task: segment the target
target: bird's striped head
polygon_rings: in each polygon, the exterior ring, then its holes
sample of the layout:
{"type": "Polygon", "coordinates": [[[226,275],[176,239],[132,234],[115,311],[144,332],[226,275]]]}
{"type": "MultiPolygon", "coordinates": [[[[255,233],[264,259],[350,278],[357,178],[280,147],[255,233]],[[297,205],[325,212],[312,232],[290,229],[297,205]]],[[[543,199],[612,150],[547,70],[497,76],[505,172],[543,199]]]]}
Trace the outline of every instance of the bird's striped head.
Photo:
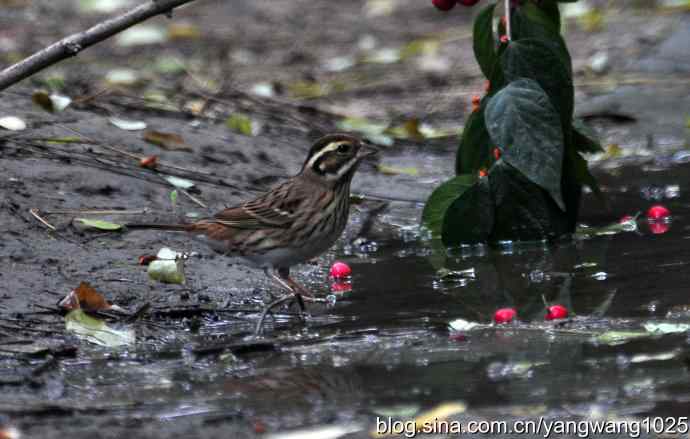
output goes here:
{"type": "Polygon", "coordinates": [[[330,182],[349,181],[357,168],[360,161],[365,157],[377,153],[375,150],[354,136],[343,134],[331,134],[323,137],[316,141],[311,148],[302,169],[302,173],[308,173],[330,182]]]}

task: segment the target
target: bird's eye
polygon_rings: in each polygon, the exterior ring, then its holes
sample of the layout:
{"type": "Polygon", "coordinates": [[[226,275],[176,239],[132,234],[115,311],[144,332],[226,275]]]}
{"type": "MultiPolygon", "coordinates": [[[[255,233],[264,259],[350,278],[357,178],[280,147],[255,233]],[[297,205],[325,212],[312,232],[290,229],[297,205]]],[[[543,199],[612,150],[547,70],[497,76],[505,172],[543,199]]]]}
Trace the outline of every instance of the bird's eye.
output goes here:
{"type": "Polygon", "coordinates": [[[336,151],[341,154],[349,153],[351,145],[346,143],[342,143],[340,144],[339,144],[336,151]]]}

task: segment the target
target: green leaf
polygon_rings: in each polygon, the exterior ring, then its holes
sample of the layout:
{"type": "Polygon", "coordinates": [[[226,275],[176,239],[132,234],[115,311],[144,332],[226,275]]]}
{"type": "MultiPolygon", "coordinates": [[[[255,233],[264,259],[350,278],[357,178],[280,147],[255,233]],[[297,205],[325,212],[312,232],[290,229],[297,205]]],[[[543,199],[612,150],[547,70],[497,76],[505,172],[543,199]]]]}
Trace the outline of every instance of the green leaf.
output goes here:
{"type": "Polygon", "coordinates": [[[237,113],[230,116],[226,121],[226,126],[233,131],[240,134],[248,136],[252,136],[256,134],[254,125],[251,120],[248,116],[241,114],[237,113]]]}
{"type": "Polygon", "coordinates": [[[535,38],[529,38],[511,42],[505,50],[501,58],[505,76],[508,81],[513,81],[520,78],[528,78],[537,82],[549,97],[553,105],[559,112],[563,130],[569,129],[571,123],[574,103],[574,89],[568,59],[564,58],[561,52],[556,44],[535,38]]]}
{"type": "Polygon", "coordinates": [[[130,328],[116,329],[110,327],[103,321],[92,317],[88,315],[81,309],[76,309],[71,311],[65,316],[66,330],[74,333],[78,336],[92,343],[108,347],[114,347],[134,344],[135,340],[135,334],[134,330],[130,328]]]}
{"type": "Polygon", "coordinates": [[[493,227],[494,219],[494,206],[490,191],[488,178],[480,178],[477,182],[453,201],[446,211],[442,226],[442,239],[445,245],[457,245],[465,243],[487,242],[493,227]]]}
{"type": "Polygon", "coordinates": [[[483,102],[480,108],[469,116],[462,134],[456,157],[456,174],[476,174],[480,168],[489,166],[491,157],[491,140],[485,124],[485,103],[483,102]]]}
{"type": "Polygon", "coordinates": [[[107,231],[114,231],[119,230],[123,227],[121,225],[101,220],[95,220],[83,218],[76,218],[75,220],[80,222],[86,226],[89,227],[107,231]]]}
{"type": "Polygon", "coordinates": [[[427,201],[422,214],[422,221],[427,228],[431,231],[434,237],[440,237],[442,233],[444,217],[448,208],[453,202],[476,182],[476,174],[471,175],[461,175],[445,182],[435,189],[427,201]]]}
{"type": "Polygon", "coordinates": [[[481,70],[486,77],[491,78],[495,68],[498,66],[498,57],[496,53],[496,46],[493,31],[493,20],[495,4],[491,4],[483,9],[478,15],[474,21],[473,34],[473,45],[474,53],[481,70]]]}
{"type": "Polygon", "coordinates": [[[548,239],[554,238],[570,232],[567,213],[562,212],[547,192],[527,179],[522,173],[502,160],[499,160],[489,171],[489,182],[496,208],[494,226],[489,240],[493,242],[504,240],[522,240],[526,241],[548,239]]]}
{"type": "Polygon", "coordinates": [[[584,123],[583,119],[575,119],[572,121],[573,139],[573,143],[576,150],[581,152],[592,153],[601,153],[606,152],[598,139],[597,133],[590,127],[584,123]]]}
{"type": "Polygon", "coordinates": [[[547,1],[543,1],[538,5],[531,2],[527,2],[521,6],[522,12],[529,19],[556,35],[560,35],[560,29],[561,25],[560,18],[560,12],[557,4],[547,1]]]}
{"type": "Polygon", "coordinates": [[[536,38],[554,44],[568,67],[572,78],[572,62],[565,42],[553,23],[553,19],[531,2],[530,2],[516,9],[511,17],[513,42],[523,39],[530,38],[536,38]]]}
{"type": "Polygon", "coordinates": [[[531,181],[548,192],[561,209],[565,210],[561,189],[561,179],[564,149],[563,136],[559,116],[551,104],[548,97],[535,81],[528,79],[522,79],[512,82],[489,100],[486,110],[486,123],[489,134],[494,143],[502,152],[501,160],[513,166],[531,181]]]}

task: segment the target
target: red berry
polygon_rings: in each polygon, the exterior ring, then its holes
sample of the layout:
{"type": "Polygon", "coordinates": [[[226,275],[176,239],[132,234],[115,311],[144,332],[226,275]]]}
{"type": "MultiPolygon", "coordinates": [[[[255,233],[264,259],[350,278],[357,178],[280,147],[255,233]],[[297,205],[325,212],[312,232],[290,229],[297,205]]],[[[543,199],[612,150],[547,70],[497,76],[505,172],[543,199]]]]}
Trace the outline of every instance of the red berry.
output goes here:
{"type": "Polygon", "coordinates": [[[568,317],[568,309],[561,305],[552,305],[547,308],[547,313],[545,317],[546,320],[564,319],[568,317]]]}
{"type": "Polygon", "coordinates": [[[152,169],[156,168],[157,164],[157,161],[158,157],[154,155],[152,156],[145,157],[141,159],[139,165],[144,168],[152,169]]]}
{"type": "Polygon", "coordinates": [[[509,41],[509,39],[507,35],[502,35],[500,38],[500,42],[503,44],[507,44],[509,41]]]}
{"type": "Polygon", "coordinates": [[[664,222],[649,221],[648,224],[650,231],[654,234],[663,234],[669,231],[670,229],[670,223],[664,222]]]}
{"type": "Polygon", "coordinates": [[[499,160],[501,156],[501,152],[499,148],[497,147],[496,146],[493,150],[493,153],[495,160],[499,160]]]}
{"type": "Polygon", "coordinates": [[[622,224],[627,223],[631,221],[634,221],[635,219],[634,217],[629,215],[626,215],[619,219],[619,224],[622,224]]]}
{"type": "Polygon", "coordinates": [[[478,0],[457,0],[458,3],[463,5],[464,6],[473,6],[480,1],[478,0]]]}
{"type": "Polygon", "coordinates": [[[444,11],[448,11],[454,7],[457,1],[458,0],[432,0],[432,4],[438,9],[444,11]]]}
{"type": "Polygon", "coordinates": [[[334,278],[338,279],[339,278],[343,278],[351,275],[352,270],[346,263],[342,262],[335,262],[331,267],[330,271],[330,275],[334,278]]]}
{"type": "Polygon", "coordinates": [[[670,210],[665,207],[666,206],[660,205],[654,205],[648,209],[647,214],[647,218],[650,220],[659,220],[664,219],[670,216],[671,214],[670,210]]]}
{"type": "Polygon", "coordinates": [[[156,255],[143,255],[139,257],[138,261],[139,265],[143,265],[147,266],[152,262],[158,259],[156,255]]]}
{"type": "Polygon", "coordinates": [[[486,177],[488,174],[487,170],[483,168],[481,168],[478,173],[479,177],[486,177]]]}
{"type": "Polygon", "coordinates": [[[508,323],[512,321],[516,318],[517,314],[516,310],[512,308],[502,308],[497,310],[494,314],[494,321],[499,324],[504,323],[508,323]]]}
{"type": "Polygon", "coordinates": [[[336,293],[344,293],[352,291],[352,283],[348,281],[342,282],[344,281],[335,281],[331,286],[331,292],[336,293]]]}

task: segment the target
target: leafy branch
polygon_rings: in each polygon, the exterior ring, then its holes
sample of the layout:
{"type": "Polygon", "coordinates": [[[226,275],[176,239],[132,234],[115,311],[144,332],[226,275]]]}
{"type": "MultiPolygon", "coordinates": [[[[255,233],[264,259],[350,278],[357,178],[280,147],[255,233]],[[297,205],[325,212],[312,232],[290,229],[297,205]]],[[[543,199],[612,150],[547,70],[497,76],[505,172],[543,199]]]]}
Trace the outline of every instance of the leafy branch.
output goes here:
{"type": "MultiPolygon", "coordinates": [[[[456,156],[456,177],[438,187],[428,200],[423,213],[424,224],[446,245],[507,240],[537,240],[554,238],[574,231],[579,209],[582,186],[587,185],[600,195],[595,179],[590,173],[582,153],[601,151],[601,146],[582,122],[573,120],[574,94],[571,57],[560,33],[560,12],[556,0],[505,0],[505,15],[496,18],[497,3],[491,3],[478,14],[473,27],[473,47],[478,64],[489,83],[485,95],[473,101],[473,111],[467,120],[456,156]]],[[[478,3],[474,0],[463,2],[457,1],[466,5],[478,3]]]]}

